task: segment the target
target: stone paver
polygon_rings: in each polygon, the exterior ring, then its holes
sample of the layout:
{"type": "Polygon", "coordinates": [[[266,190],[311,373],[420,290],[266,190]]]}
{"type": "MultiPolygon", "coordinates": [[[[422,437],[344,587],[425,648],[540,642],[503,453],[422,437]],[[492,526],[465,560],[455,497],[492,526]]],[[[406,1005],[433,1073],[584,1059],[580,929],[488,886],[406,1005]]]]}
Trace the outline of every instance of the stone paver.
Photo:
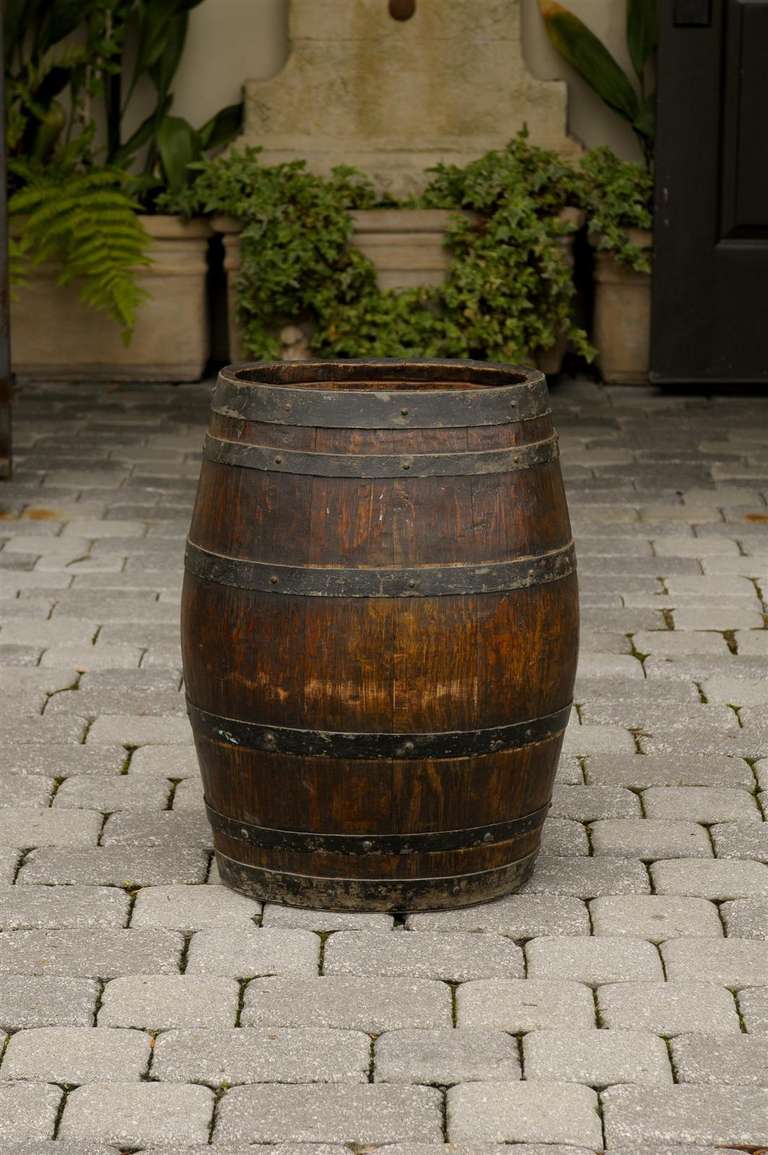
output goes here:
{"type": "Polygon", "coordinates": [[[754,777],[748,763],[737,757],[710,755],[706,758],[699,756],[677,755],[673,757],[649,754],[644,756],[630,755],[594,755],[585,760],[585,776],[587,783],[599,785],[619,784],[636,789],[657,786],[743,786],[751,790],[754,784],[754,777]]]}
{"type": "Polygon", "coordinates": [[[462,1028],[435,1030],[405,1030],[386,1032],[375,1043],[375,1080],[382,1082],[409,1083],[424,1083],[446,1085],[472,1081],[508,1081],[520,1078],[521,1070],[516,1041],[508,1034],[501,1031],[462,1028]]]}
{"type": "Polygon", "coordinates": [[[138,847],[113,846],[84,850],[63,850],[55,848],[43,848],[32,852],[26,859],[19,873],[18,882],[65,885],[76,884],[110,886],[150,886],[163,884],[204,883],[208,869],[208,856],[202,848],[181,845],[173,847],[164,846],[138,847]]]}
{"type": "Polygon", "coordinates": [[[643,791],[643,804],[648,818],[681,820],[705,823],[714,823],[742,819],[759,822],[761,817],[753,796],[745,791],[738,789],[707,787],[653,787],[643,791]]]}
{"type": "Polygon", "coordinates": [[[704,899],[671,897],[656,895],[639,895],[635,896],[605,897],[593,899],[590,904],[593,933],[599,936],[626,936],[645,939],[656,943],[679,936],[723,937],[723,929],[718,910],[714,903],[704,899]]]}
{"type": "Polygon", "coordinates": [[[737,999],[746,1031],[750,1033],[768,1033],[768,990],[762,987],[742,989],[738,994],[737,999]]]}
{"type": "Polygon", "coordinates": [[[15,809],[0,809],[0,844],[10,847],[26,848],[33,847],[67,847],[96,846],[103,822],[102,816],[94,811],[57,811],[50,809],[20,808],[15,809]]]}
{"type": "Polygon", "coordinates": [[[203,929],[222,928],[254,928],[254,918],[260,914],[260,904],[223,887],[216,890],[206,886],[167,886],[146,887],[139,891],[133,910],[131,921],[132,927],[159,927],[189,932],[203,929]]]}
{"type": "Polygon", "coordinates": [[[216,1141],[246,1140],[252,1143],[324,1143],[343,1142],[369,1145],[391,1141],[442,1142],[442,1095],[437,1089],[425,1087],[403,1087],[381,1084],[358,1086],[269,1086],[235,1087],[226,1095],[219,1108],[215,1134],[216,1141]]]}
{"type": "Polygon", "coordinates": [[[723,900],[747,897],[768,897],[768,865],[753,861],[720,860],[714,861],[669,861],[655,862],[650,868],[656,892],[660,894],[697,896],[717,900],[723,900]]]}
{"type": "Polygon", "coordinates": [[[0,1141],[4,1145],[9,1141],[23,1137],[34,1139],[45,1139],[52,1138],[63,1091],[58,1087],[46,1084],[20,1083],[10,1083],[4,1084],[0,1082],[0,1141]]]}
{"type": "Polygon", "coordinates": [[[62,1028],[51,1027],[18,1031],[10,1040],[0,1070],[3,1079],[34,1080],[51,1083],[80,1084],[105,1081],[130,1082],[139,1080],[148,1069],[151,1050],[149,1036],[140,1031],[103,1028],[62,1028]]]}
{"type": "Polygon", "coordinates": [[[621,786],[601,786],[586,785],[582,786],[555,786],[550,814],[554,817],[575,819],[580,822],[590,822],[598,819],[639,816],[642,812],[640,800],[633,792],[621,786]]]}
{"type": "Polygon", "coordinates": [[[263,1082],[296,1083],[328,1082],[351,1083],[366,1082],[370,1063],[370,1039],[362,1032],[316,1028],[259,1028],[218,1029],[208,1027],[204,1029],[166,1030],[158,1038],[154,1048],[152,1077],[161,1081],[205,1083],[212,1086],[259,1083],[263,1082]]]}
{"type": "Polygon", "coordinates": [[[251,927],[251,929],[229,928],[199,930],[192,936],[187,959],[187,974],[229,976],[243,979],[259,976],[288,974],[306,976],[316,975],[318,971],[320,944],[318,936],[309,931],[251,927]]]}
{"type": "Polygon", "coordinates": [[[667,1089],[621,1086],[608,1088],[601,1095],[607,1147],[633,1144],[661,1146],[667,1143],[733,1145],[764,1144],[768,1139],[768,1089],[735,1087],[697,1087],[682,1085],[667,1089]]]}
{"type": "Polygon", "coordinates": [[[448,1136],[451,1141],[476,1145],[498,1142],[531,1142],[575,1144],[598,1150],[602,1142],[602,1130],[598,1113],[597,1095],[589,1088],[572,1084],[531,1081],[533,1082],[499,1084],[467,1083],[451,1089],[448,1094],[448,1136]]]}
{"type": "Polygon", "coordinates": [[[96,1140],[132,1147],[166,1143],[202,1143],[207,1140],[213,1109],[213,1092],[201,1086],[164,1084],[147,1082],[130,1085],[118,1083],[98,1083],[76,1088],[68,1097],[60,1127],[60,1134],[63,1139],[96,1140]]]}
{"type": "Polygon", "coordinates": [[[713,1155],[729,1145],[756,1146],[754,1119],[766,1117],[764,1040],[768,1037],[768,739],[767,638],[757,594],[768,590],[768,527],[754,516],[768,509],[766,401],[755,397],[675,395],[561,379],[552,390],[579,559],[583,634],[575,701],[536,871],[520,893],[472,908],[407,915],[321,912],[254,902],[223,887],[214,864],[191,729],[183,716],[178,617],[183,551],[209,397],[207,386],[22,385],[16,398],[17,470],[1,487],[6,520],[0,527],[0,970],[0,1029],[12,1032],[0,1069],[2,1155],[99,1155],[140,1148],[168,1155],[245,1155],[255,1141],[264,1155],[344,1155],[347,1143],[386,1147],[390,1155],[505,1155],[590,1155],[713,1155]],[[441,1089],[450,1086],[446,1146],[441,1089]],[[60,1083],[68,1090],[56,1140],[60,1083]],[[669,1084],[668,1038],[679,1087],[669,1084]],[[603,1097],[605,1145],[594,1091],[603,1097]]]}
{"type": "Polygon", "coordinates": [[[156,932],[125,929],[77,930],[29,930],[0,932],[0,974],[16,974],[91,977],[107,977],[152,972],[164,973],[176,971],[184,944],[181,935],[167,931],[156,932]]]}
{"type": "Polygon", "coordinates": [[[708,940],[678,938],[664,943],[660,947],[668,979],[674,980],[711,982],[732,988],[756,985],[768,985],[768,942],[732,939],[708,940]]]}
{"type": "Polygon", "coordinates": [[[627,1030],[543,1031],[531,1031],[523,1038],[524,1069],[526,1079],[582,1083],[596,1087],[628,1082],[639,1084],[663,1085],[672,1084],[673,1077],[666,1045],[663,1039],[651,1033],[627,1030]]]}
{"type": "Polygon", "coordinates": [[[592,1028],[595,1024],[594,996],[586,985],[574,981],[526,980],[480,980],[460,985],[456,994],[457,1023],[459,1027],[500,1029],[515,1033],[548,1028],[592,1028]]]}
{"type": "Polygon", "coordinates": [[[54,810],[90,809],[106,813],[122,810],[152,811],[164,809],[171,794],[171,783],[166,780],[146,781],[137,776],[117,775],[108,778],[79,775],[63,782],[57,791],[53,804],[54,810]]]}
{"type": "Polygon", "coordinates": [[[736,859],[750,859],[763,863],[768,863],[768,822],[753,821],[747,822],[722,822],[711,827],[711,834],[716,854],[719,858],[736,859]]]}
{"type": "Polygon", "coordinates": [[[756,898],[735,900],[722,903],[720,907],[720,914],[724,924],[728,937],[741,938],[760,939],[768,941],[768,898],[756,898]]]}
{"type": "Polygon", "coordinates": [[[341,976],[329,976],[313,979],[275,977],[253,980],[246,989],[241,1021],[243,1026],[326,1027],[367,1031],[373,1033],[410,1027],[415,1028],[445,1027],[451,1024],[451,992],[446,983],[425,979],[360,978],[341,976]]]}
{"type": "Polygon", "coordinates": [[[694,822],[645,819],[606,819],[591,823],[591,835],[593,851],[596,856],[613,856],[624,857],[632,855],[645,861],[674,857],[679,858],[689,857],[698,858],[712,857],[713,852],[711,843],[705,827],[694,822]]]}
{"type": "Polygon", "coordinates": [[[768,1037],[746,1035],[738,1037],[707,1035],[681,1035],[671,1041],[671,1054],[678,1082],[717,1086],[722,1084],[768,1087],[768,1037]]]}
{"type": "Polygon", "coordinates": [[[0,1028],[15,1029],[50,1026],[75,1027],[85,1027],[93,1024],[99,990],[98,984],[94,980],[76,978],[10,975],[0,977],[0,1028]]]}
{"type": "Polygon", "coordinates": [[[14,809],[27,807],[38,809],[48,806],[55,785],[53,777],[35,776],[13,772],[0,772],[0,808],[9,808],[14,809]]]}
{"type": "Polygon", "coordinates": [[[51,743],[44,746],[32,745],[14,745],[0,752],[0,768],[4,771],[26,775],[42,775],[54,777],[66,777],[70,775],[119,775],[127,763],[128,754],[124,747],[117,745],[106,745],[98,748],[58,743],[51,743]]]}
{"type": "Polygon", "coordinates": [[[532,878],[522,887],[523,893],[534,895],[568,895],[586,899],[604,895],[650,893],[650,886],[647,871],[642,861],[638,859],[612,857],[603,859],[570,857],[548,858],[543,856],[538,860],[532,878]]]}
{"type": "Polygon", "coordinates": [[[482,905],[449,911],[417,913],[408,916],[406,924],[409,929],[420,931],[494,931],[514,939],[524,939],[545,935],[583,935],[589,933],[589,918],[586,904],[577,898],[519,894],[508,896],[482,905]]]}
{"type": "Polygon", "coordinates": [[[128,895],[117,887],[71,886],[64,888],[27,885],[0,887],[0,930],[38,929],[43,930],[57,930],[101,927],[120,928],[126,925],[130,903],[128,895]]]}
{"type": "Polygon", "coordinates": [[[602,985],[597,992],[597,1002],[601,1025],[609,1028],[638,1029],[668,1036],[692,1032],[739,1032],[740,1026],[733,995],[727,989],[700,982],[672,981],[663,983],[617,983],[602,985]]]}
{"type": "Polygon", "coordinates": [[[373,930],[392,929],[394,919],[391,915],[375,912],[348,912],[316,911],[267,903],[264,907],[261,926],[288,929],[300,929],[324,932],[347,929],[369,929],[373,930]]]}
{"type": "Polygon", "coordinates": [[[458,932],[449,935],[439,932],[400,932],[339,931],[331,936],[325,947],[324,970],[325,975],[370,975],[440,979],[458,982],[489,977],[524,977],[525,965],[522,951],[509,940],[490,932],[481,935],[458,932]]]}
{"type": "Polygon", "coordinates": [[[664,978],[658,951],[651,942],[623,937],[555,938],[542,937],[531,941],[526,945],[527,973],[530,979],[564,980],[571,979],[593,985],[623,981],[651,981],[664,978]]]}
{"type": "Polygon", "coordinates": [[[239,985],[233,980],[222,979],[216,980],[188,975],[143,975],[115,979],[106,983],[97,1020],[100,1026],[113,1026],[160,1030],[172,1028],[213,1027],[235,1027],[239,995],[239,985]]]}
{"type": "Polygon", "coordinates": [[[149,813],[122,812],[113,814],[105,823],[100,844],[105,847],[124,846],[137,847],[178,845],[184,848],[195,846],[207,848],[212,845],[212,835],[205,816],[197,813],[164,811],[156,811],[149,813]]]}

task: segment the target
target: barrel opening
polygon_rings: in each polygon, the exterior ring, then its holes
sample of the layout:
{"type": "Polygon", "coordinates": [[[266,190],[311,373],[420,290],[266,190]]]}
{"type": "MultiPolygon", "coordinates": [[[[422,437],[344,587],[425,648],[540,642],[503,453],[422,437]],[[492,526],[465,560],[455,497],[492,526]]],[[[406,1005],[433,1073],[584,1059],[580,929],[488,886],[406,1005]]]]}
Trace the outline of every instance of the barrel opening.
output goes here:
{"type": "Polygon", "coordinates": [[[358,362],[351,361],[280,362],[234,365],[224,370],[222,375],[243,384],[258,384],[309,389],[364,391],[454,391],[529,385],[541,379],[541,374],[536,370],[459,360],[434,361],[430,360],[402,363],[396,360],[358,362]]]}

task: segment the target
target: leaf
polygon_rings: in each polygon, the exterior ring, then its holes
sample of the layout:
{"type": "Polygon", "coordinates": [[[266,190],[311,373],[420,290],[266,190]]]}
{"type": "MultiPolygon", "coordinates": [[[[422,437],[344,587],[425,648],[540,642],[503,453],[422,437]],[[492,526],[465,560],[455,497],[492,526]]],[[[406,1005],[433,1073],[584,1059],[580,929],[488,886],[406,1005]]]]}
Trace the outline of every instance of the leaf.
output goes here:
{"type": "Polygon", "coordinates": [[[187,13],[203,0],[140,0],[136,54],[133,79],[130,86],[132,90],[140,76],[156,68],[154,80],[160,93],[167,92],[176,70],[183,47],[186,34],[187,13]]]}
{"type": "Polygon", "coordinates": [[[5,0],[3,7],[3,33],[6,68],[26,36],[30,21],[29,5],[28,0],[5,0]]]}
{"type": "Polygon", "coordinates": [[[186,12],[176,15],[167,21],[164,34],[165,38],[163,47],[157,58],[147,71],[160,97],[165,97],[169,92],[179,65],[186,40],[188,21],[186,12]]]}
{"type": "Polygon", "coordinates": [[[81,0],[53,0],[46,5],[44,22],[41,30],[40,49],[45,51],[75,31],[87,13],[83,11],[91,6],[81,0]]]}
{"type": "Polygon", "coordinates": [[[604,102],[630,122],[638,115],[639,100],[636,92],[622,68],[601,42],[582,21],[554,0],[538,0],[550,41],[558,52],[582,77],[604,102]]]}
{"type": "Polygon", "coordinates": [[[184,118],[165,116],[156,133],[156,143],[167,186],[171,193],[179,193],[188,180],[187,166],[194,161],[198,160],[202,154],[202,149],[199,135],[184,118]]]}
{"type": "Polygon", "coordinates": [[[165,115],[170,104],[171,97],[166,97],[158,106],[139,126],[127,141],[117,151],[113,156],[111,163],[117,167],[123,167],[129,164],[138,150],[148,143],[154,137],[156,129],[165,115]]]}
{"type": "Polygon", "coordinates": [[[656,0],[627,0],[626,40],[630,56],[636,74],[642,85],[646,66],[656,48],[657,40],[656,0]]]}
{"type": "Polygon", "coordinates": [[[43,161],[49,156],[66,124],[66,116],[63,105],[57,100],[52,100],[35,134],[31,151],[31,155],[34,160],[43,161]]]}
{"type": "Polygon", "coordinates": [[[240,102],[226,107],[221,110],[198,130],[200,138],[202,151],[223,147],[227,144],[241,131],[243,119],[244,104],[240,102]]]}
{"type": "Polygon", "coordinates": [[[651,141],[655,138],[656,120],[655,94],[650,94],[642,103],[638,113],[633,123],[633,128],[638,135],[651,141]]]}

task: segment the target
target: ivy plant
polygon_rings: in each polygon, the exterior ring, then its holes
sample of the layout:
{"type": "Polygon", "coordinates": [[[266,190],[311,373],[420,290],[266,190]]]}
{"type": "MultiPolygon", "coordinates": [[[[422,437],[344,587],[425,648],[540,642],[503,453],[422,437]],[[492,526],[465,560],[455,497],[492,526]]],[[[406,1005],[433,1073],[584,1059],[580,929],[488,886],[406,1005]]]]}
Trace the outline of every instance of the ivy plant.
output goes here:
{"type": "Polygon", "coordinates": [[[335,169],[328,179],[309,172],[303,161],[264,167],[255,148],[197,163],[197,180],[178,197],[166,197],[162,204],[179,212],[223,212],[243,221],[240,273],[237,286],[244,345],[249,356],[267,357],[279,354],[278,327],[287,321],[310,321],[312,350],[319,356],[443,356],[492,358],[513,361],[533,358],[565,335],[588,357],[591,352],[584,333],[573,324],[574,289],[563,238],[575,227],[558,214],[577,198],[578,179],[572,168],[553,153],[531,146],[523,133],[506,148],[465,166],[437,166],[425,191],[410,207],[438,207],[455,211],[446,239],[452,256],[445,286],[401,291],[378,289],[373,265],[352,246],[351,209],[375,206],[377,197],[367,179],[349,168],[335,169]]]}
{"type": "Polygon", "coordinates": [[[607,147],[599,147],[584,155],[580,162],[579,179],[579,200],[586,213],[590,240],[597,250],[611,252],[616,260],[638,272],[651,272],[651,246],[643,246],[632,240],[628,231],[632,228],[651,230],[653,223],[653,176],[640,165],[622,160],[607,147]]]}

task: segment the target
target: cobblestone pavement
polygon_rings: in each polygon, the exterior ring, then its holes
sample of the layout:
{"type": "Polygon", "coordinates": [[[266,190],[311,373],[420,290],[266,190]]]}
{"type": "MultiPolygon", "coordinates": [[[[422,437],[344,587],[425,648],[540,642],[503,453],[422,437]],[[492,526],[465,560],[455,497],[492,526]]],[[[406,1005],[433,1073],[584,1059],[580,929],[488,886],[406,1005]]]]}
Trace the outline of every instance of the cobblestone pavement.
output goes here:
{"type": "Polygon", "coordinates": [[[768,1145],[768,641],[762,597],[768,590],[768,399],[680,397],[574,382],[554,393],[582,577],[584,629],[577,701],[538,869],[523,893],[483,907],[393,920],[386,915],[332,915],[260,905],[222,888],[211,872],[209,838],[181,693],[177,621],[182,546],[193,494],[207,395],[205,387],[41,388],[24,390],[18,405],[16,478],[0,487],[0,676],[4,706],[0,720],[0,1025],[7,1034],[0,1069],[0,1151],[5,1155],[106,1155],[110,1152],[273,1151],[342,1155],[345,1145],[390,1146],[390,1155],[482,1154],[518,1143],[518,1155],[669,1152],[679,1155],[768,1145]]]}

